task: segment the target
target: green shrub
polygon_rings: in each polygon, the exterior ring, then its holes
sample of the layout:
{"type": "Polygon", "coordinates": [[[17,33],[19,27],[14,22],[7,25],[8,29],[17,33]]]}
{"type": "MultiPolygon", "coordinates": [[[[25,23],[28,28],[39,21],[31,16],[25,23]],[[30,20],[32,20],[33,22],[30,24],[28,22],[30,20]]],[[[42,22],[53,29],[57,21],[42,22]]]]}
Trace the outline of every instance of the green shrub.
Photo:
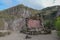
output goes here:
{"type": "Polygon", "coordinates": [[[60,31],[57,31],[58,36],[60,37],[60,31]]]}
{"type": "Polygon", "coordinates": [[[56,30],[59,31],[60,31],[60,17],[58,17],[56,23],[55,22],[56,30]]]}
{"type": "Polygon", "coordinates": [[[55,23],[56,28],[58,36],[60,37],[60,17],[58,17],[55,23]]]}

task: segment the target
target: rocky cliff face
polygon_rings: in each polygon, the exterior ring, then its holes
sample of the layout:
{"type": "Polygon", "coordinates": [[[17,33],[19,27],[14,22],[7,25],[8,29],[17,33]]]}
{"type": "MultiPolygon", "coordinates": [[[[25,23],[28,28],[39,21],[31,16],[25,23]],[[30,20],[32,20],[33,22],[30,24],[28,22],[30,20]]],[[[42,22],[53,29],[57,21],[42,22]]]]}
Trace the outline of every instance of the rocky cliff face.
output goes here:
{"type": "Polygon", "coordinates": [[[0,18],[3,18],[4,20],[4,28],[3,29],[7,30],[20,31],[21,29],[21,27],[25,27],[26,25],[26,23],[25,18],[29,17],[33,14],[38,12],[39,11],[25,6],[23,5],[18,5],[7,9],[0,12],[1,16],[0,14],[0,18]]]}
{"type": "Polygon", "coordinates": [[[13,31],[19,31],[23,29],[21,28],[26,26],[26,24],[25,26],[26,22],[24,18],[18,18],[20,19],[15,19],[12,24],[11,26],[13,27],[13,31]]]}
{"type": "Polygon", "coordinates": [[[50,18],[54,18],[56,15],[53,17],[53,15],[50,15],[54,13],[55,14],[56,12],[55,11],[58,11],[59,8],[60,8],[60,6],[53,6],[53,7],[49,7],[41,10],[35,10],[35,9],[30,8],[23,5],[19,5],[12,7],[2,11],[0,11],[0,18],[4,19],[4,29],[9,29],[9,30],[18,31],[21,30],[21,27],[25,27],[26,26],[26,23],[25,23],[26,21],[25,21],[25,18],[30,17],[31,15],[37,14],[37,13],[42,13],[43,15],[45,15],[44,17],[45,17],[45,20],[47,18],[49,19],[49,16],[50,18]],[[55,13],[54,12],[55,12],[55,13]]]}
{"type": "Polygon", "coordinates": [[[30,15],[34,13],[37,13],[39,11],[34,9],[33,9],[23,5],[23,4],[19,5],[18,5],[7,9],[0,12],[0,13],[13,15],[18,16],[24,17],[28,17],[30,15]]]}
{"type": "Polygon", "coordinates": [[[4,26],[2,26],[1,25],[0,30],[4,29],[2,30],[9,30],[13,31],[20,32],[21,29],[22,31],[22,27],[26,27],[26,23],[25,18],[16,18],[16,19],[8,21],[7,22],[4,18],[3,21],[4,25],[3,23],[4,26]]]}

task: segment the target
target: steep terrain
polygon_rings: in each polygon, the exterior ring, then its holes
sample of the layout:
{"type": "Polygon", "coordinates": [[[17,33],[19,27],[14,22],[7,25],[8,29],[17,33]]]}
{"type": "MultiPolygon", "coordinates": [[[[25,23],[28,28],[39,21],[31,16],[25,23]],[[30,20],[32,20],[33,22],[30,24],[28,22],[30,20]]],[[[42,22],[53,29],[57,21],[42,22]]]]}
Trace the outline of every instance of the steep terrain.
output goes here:
{"type": "MultiPolygon", "coordinates": [[[[24,25],[25,21],[25,18],[29,17],[34,14],[38,13],[38,10],[33,9],[25,6],[21,4],[22,5],[18,5],[7,9],[2,11],[0,11],[0,19],[4,20],[2,21],[3,23],[3,21],[7,23],[8,27],[5,27],[8,29],[15,30],[23,25],[26,26],[24,25]],[[22,19],[22,20],[19,19],[23,18],[22,19]],[[21,21],[18,21],[19,20],[21,21]],[[18,24],[19,24],[19,25],[18,26],[18,24]]],[[[19,30],[20,30],[20,29],[19,28],[19,30]]]]}
{"type": "Polygon", "coordinates": [[[44,9],[41,10],[41,14],[43,15],[44,23],[44,25],[52,27],[54,27],[54,22],[56,21],[56,17],[58,17],[60,13],[60,6],[51,6],[53,7],[48,7],[44,9]]]}
{"type": "MultiPolygon", "coordinates": [[[[4,20],[2,22],[4,21],[7,22],[8,26],[11,29],[12,23],[14,23],[14,25],[16,24],[18,26],[17,22],[21,22],[17,20],[20,20],[21,17],[23,20],[25,20],[25,18],[30,17],[31,15],[35,15],[35,14],[42,14],[44,20],[44,24],[46,24],[47,20],[50,21],[51,26],[53,24],[54,25],[53,23],[54,23],[55,20],[56,18],[56,15],[59,15],[57,13],[60,8],[60,6],[53,6],[53,7],[48,7],[41,10],[36,10],[36,9],[33,9],[28,7],[21,4],[21,5],[17,5],[17,6],[12,7],[2,11],[0,11],[0,19],[4,20]],[[16,21],[15,23],[14,21],[16,21]]],[[[22,21],[21,23],[23,22],[24,25],[24,22],[22,21]]],[[[14,28],[14,26],[13,27],[14,28]]],[[[21,26],[21,25],[20,25],[21,26]]],[[[19,28],[19,27],[18,28],[19,28]]]]}

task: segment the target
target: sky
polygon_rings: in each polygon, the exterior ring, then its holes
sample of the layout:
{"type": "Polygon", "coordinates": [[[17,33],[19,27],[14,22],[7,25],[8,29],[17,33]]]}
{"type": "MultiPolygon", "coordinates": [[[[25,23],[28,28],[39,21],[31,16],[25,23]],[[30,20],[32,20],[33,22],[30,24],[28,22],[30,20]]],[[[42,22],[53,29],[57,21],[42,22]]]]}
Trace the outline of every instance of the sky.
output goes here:
{"type": "Polygon", "coordinates": [[[26,6],[36,9],[40,10],[40,9],[52,6],[59,5],[60,5],[60,0],[0,0],[0,10],[2,10],[15,6],[20,4],[24,4],[26,6]]]}

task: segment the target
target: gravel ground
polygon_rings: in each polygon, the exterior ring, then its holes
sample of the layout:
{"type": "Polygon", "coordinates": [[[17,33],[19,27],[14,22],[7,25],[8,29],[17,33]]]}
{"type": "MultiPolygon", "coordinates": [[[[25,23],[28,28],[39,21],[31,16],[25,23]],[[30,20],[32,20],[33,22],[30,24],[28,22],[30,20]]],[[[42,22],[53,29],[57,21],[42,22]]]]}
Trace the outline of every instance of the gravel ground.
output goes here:
{"type": "Polygon", "coordinates": [[[52,34],[42,35],[36,35],[32,36],[34,35],[30,36],[33,38],[29,39],[25,39],[25,36],[27,35],[23,34],[14,32],[10,35],[8,35],[4,37],[0,37],[0,40],[58,40],[57,37],[56,31],[52,31],[52,34]]]}

